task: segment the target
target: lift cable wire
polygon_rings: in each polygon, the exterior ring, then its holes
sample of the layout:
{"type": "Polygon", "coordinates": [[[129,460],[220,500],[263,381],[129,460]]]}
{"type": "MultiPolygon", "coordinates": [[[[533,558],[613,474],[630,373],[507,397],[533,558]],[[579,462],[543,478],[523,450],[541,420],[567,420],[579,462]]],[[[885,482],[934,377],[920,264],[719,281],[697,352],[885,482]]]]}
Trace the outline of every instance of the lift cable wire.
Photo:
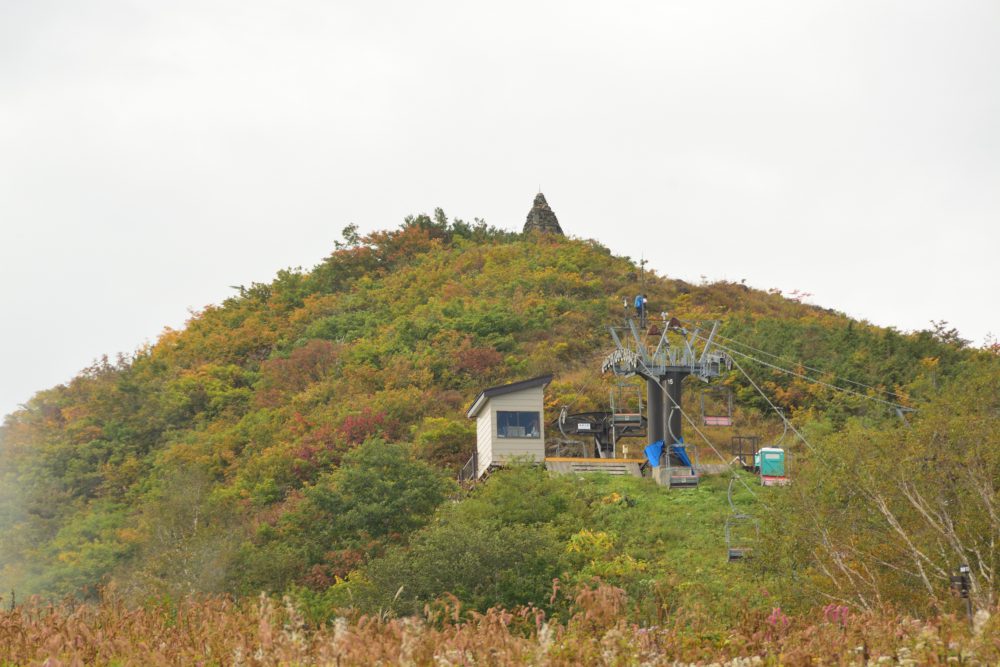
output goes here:
{"type": "Polygon", "coordinates": [[[868,400],[892,407],[897,410],[912,411],[912,408],[890,401],[867,395],[857,391],[837,386],[826,382],[776,365],[710,339],[696,332],[692,332],[697,338],[710,343],[715,347],[724,350],[732,355],[738,355],[744,358],[776,370],[825,387],[833,390],[850,394],[868,400]]]}
{"type": "MultiPolygon", "coordinates": [[[[852,390],[836,386],[775,365],[756,358],[746,353],[721,344],[702,336],[696,331],[694,336],[719,348],[774,369],[827,387],[834,390],[849,393],[899,409],[910,409],[895,403],[863,394],[852,390]]],[[[783,422],[784,430],[782,436],[790,429],[828,470],[830,465],[825,458],[786,417],[781,409],[776,406],[762,389],[731,354],[729,358],[732,363],[762,397],[783,422]]],[[[672,397],[663,385],[657,382],[662,392],[712,450],[723,462],[727,461],[691,418],[672,397]]],[[[735,506],[732,500],[732,491],[733,481],[738,480],[756,500],[757,495],[730,464],[728,464],[732,477],[726,496],[732,509],[735,513],[735,506]]],[[[765,509],[770,509],[765,502],[759,501],[765,509]]]]}
{"type": "MultiPolygon", "coordinates": [[[[757,358],[747,353],[719,343],[715,339],[722,339],[776,359],[792,362],[810,371],[832,375],[837,379],[884,394],[901,398],[897,393],[841,377],[827,371],[808,366],[794,359],[779,356],[726,336],[716,333],[711,342],[715,347],[737,354],[778,371],[815,383],[837,391],[846,392],[870,400],[878,402],[906,411],[912,411],[916,409],[897,403],[881,399],[846,388],[837,386],[783,367],[778,366],[757,358]]],[[[696,325],[694,321],[678,319],[678,321],[686,325],[696,325]]],[[[696,338],[709,342],[705,336],[693,332],[696,338]]]]}
{"type": "MultiPolygon", "coordinates": [[[[823,456],[792,424],[761,388],[731,354],[728,359],[744,376],[779,417],[786,428],[791,430],[828,469],[829,465],[823,456]]],[[[696,331],[691,332],[693,336],[709,344],[773,368],[777,370],[801,377],[806,380],[816,382],[836,390],[856,394],[861,397],[887,404],[897,408],[905,407],[896,404],[832,385],[782,368],[758,359],[738,350],[728,347],[700,334],[696,331]]],[[[725,462],[725,459],[692,420],[669,394],[664,386],[660,385],[662,391],[687,420],[698,434],[705,440],[716,454],[725,462]]],[[[688,333],[685,328],[684,333],[688,333]]]]}
{"type": "MultiPolygon", "coordinates": [[[[728,466],[734,479],[739,481],[754,498],[757,498],[757,494],[736,471],[732,466],[732,462],[726,463],[726,459],[697,426],[691,418],[677,403],[661,385],[661,388],[664,394],[693,428],[716,454],[722,462],[728,466]]],[[[766,509],[769,509],[767,504],[761,501],[761,505],[766,509]]]]}
{"type": "MultiPolygon", "coordinates": [[[[893,396],[900,399],[904,397],[887,389],[876,387],[841,376],[839,376],[830,371],[809,366],[800,362],[794,358],[778,355],[756,347],[744,342],[716,332],[714,338],[724,340],[762,355],[778,360],[793,363],[802,367],[809,371],[826,375],[832,375],[835,379],[883,394],[893,396]]],[[[689,320],[677,319],[684,324],[692,325],[696,323],[689,320]]]]}
{"type": "MultiPolygon", "coordinates": [[[[738,511],[733,500],[733,490],[734,482],[740,479],[738,475],[733,475],[728,486],[727,493],[727,499],[730,506],[732,515],[736,516],[741,515],[746,516],[745,513],[738,511]]],[[[767,509],[767,505],[762,502],[760,503],[767,509]]]]}
{"type": "MultiPolygon", "coordinates": [[[[829,471],[832,471],[832,466],[826,459],[791,423],[785,416],[781,410],[775,406],[755,381],[750,377],[739,363],[734,359],[730,358],[732,362],[737,368],[781,418],[785,426],[791,430],[808,448],[817,458],[820,463],[829,471]]],[[[818,515],[814,503],[807,506],[814,516],[814,520],[819,525],[818,515]]],[[[841,459],[840,463],[847,463],[841,459]]]]}
{"type": "MultiPolygon", "coordinates": [[[[713,341],[693,331],[695,337],[720,348],[774,369],[791,374],[836,390],[851,393],[867,399],[891,406],[897,410],[914,411],[915,409],[911,408],[842,388],[787,370],[756,358],[713,341]]],[[[762,389],[736,360],[731,354],[728,359],[734,365],[781,419],[785,427],[791,430],[806,446],[828,470],[832,467],[824,456],[798,431],[786,417],[781,409],[776,406],[762,389]]]]}
{"type": "Polygon", "coordinates": [[[732,354],[737,354],[747,359],[781,372],[785,373],[836,391],[842,392],[898,409],[907,410],[913,409],[901,404],[865,394],[855,390],[835,385],[786,368],[781,367],[730,347],[717,343],[713,341],[713,345],[722,349],[732,354]]]}
{"type": "Polygon", "coordinates": [[[827,375],[832,375],[838,380],[860,387],[900,399],[904,398],[900,395],[886,389],[881,389],[870,385],[837,375],[831,372],[820,369],[803,364],[794,359],[777,355],[755,347],[741,341],[717,333],[714,338],[721,339],[774,359],[793,363],[800,365],[806,370],[827,375]]]}
{"type": "MultiPolygon", "coordinates": [[[[829,466],[822,454],[796,429],[786,417],[781,409],[776,406],[758,384],[734,358],[730,355],[729,359],[734,366],[740,371],[747,380],[762,397],[783,422],[785,428],[790,429],[825,466],[829,466]]],[[[720,344],[701,335],[697,331],[692,334],[698,338],[712,345],[758,362],[776,369],[794,374],[794,373],[755,358],[747,354],[720,344]]],[[[841,391],[847,391],[853,393],[858,393],[849,390],[833,386],[804,376],[799,376],[841,391]]],[[[707,441],[707,437],[705,437],[690,418],[681,409],[681,412],[688,420],[696,431],[707,441]]],[[[896,407],[902,407],[892,403],[861,394],[859,396],[884,403],[887,403],[896,407]]],[[[667,394],[668,397],[675,406],[676,402],[667,394]]],[[[713,446],[712,450],[718,452],[713,446]]],[[[679,410],[681,406],[677,406],[679,410]]],[[[666,393],[665,387],[663,390],[666,393]]]]}
{"type": "Polygon", "coordinates": [[[766,394],[735,359],[731,359],[733,364],[744,376],[759,393],[781,419],[786,427],[792,431],[807,447],[812,453],[816,455],[821,463],[829,469],[829,466],[822,454],[803,436],[785,416],[781,410],[774,404],[766,394]]]}
{"type": "MultiPolygon", "coordinates": [[[[840,387],[789,369],[781,367],[725,345],[713,341],[713,346],[775,370],[819,385],[832,390],[849,394],[894,408],[908,411],[913,409],[891,401],[867,395],[851,389],[840,387]]],[[[698,334],[698,338],[705,339],[698,334]]]]}

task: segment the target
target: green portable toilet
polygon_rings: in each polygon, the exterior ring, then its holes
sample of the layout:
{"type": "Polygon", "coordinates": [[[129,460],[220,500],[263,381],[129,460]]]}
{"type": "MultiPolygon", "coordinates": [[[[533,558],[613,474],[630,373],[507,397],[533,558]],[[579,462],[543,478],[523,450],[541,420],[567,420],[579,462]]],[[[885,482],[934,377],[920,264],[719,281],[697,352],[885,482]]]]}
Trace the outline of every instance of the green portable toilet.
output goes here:
{"type": "Polygon", "coordinates": [[[781,478],[785,477],[785,450],[775,447],[765,447],[760,449],[757,455],[758,460],[757,463],[762,477],[772,477],[781,478]]]}

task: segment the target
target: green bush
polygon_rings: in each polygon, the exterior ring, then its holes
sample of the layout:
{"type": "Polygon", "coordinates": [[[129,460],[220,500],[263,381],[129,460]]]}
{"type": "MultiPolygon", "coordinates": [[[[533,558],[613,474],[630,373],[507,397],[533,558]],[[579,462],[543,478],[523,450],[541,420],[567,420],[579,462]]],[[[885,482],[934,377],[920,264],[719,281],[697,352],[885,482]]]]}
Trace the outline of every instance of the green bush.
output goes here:
{"type": "Polygon", "coordinates": [[[553,579],[560,575],[563,547],[554,529],[543,525],[515,525],[499,526],[449,517],[421,533],[409,548],[398,547],[366,568],[362,585],[356,588],[354,600],[360,609],[369,611],[388,610],[402,614],[417,613],[426,604],[450,592],[467,607],[482,611],[494,606],[545,605],[551,593],[553,579]]]}

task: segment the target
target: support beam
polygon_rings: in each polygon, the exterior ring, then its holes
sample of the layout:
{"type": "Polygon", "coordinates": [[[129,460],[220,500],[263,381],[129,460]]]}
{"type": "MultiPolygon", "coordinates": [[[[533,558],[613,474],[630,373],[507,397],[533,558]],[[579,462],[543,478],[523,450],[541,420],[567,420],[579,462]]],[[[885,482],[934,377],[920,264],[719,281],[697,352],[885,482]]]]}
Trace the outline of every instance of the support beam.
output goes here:
{"type": "Polygon", "coordinates": [[[665,427],[665,416],[664,405],[666,400],[659,382],[653,379],[647,379],[647,428],[648,440],[650,443],[662,440],[666,442],[665,427]]]}

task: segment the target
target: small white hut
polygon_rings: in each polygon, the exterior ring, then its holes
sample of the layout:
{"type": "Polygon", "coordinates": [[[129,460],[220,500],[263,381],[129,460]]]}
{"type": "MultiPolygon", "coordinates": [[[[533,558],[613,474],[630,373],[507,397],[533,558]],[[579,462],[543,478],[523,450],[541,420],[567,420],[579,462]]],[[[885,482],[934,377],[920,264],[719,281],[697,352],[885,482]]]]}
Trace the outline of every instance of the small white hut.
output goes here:
{"type": "Polygon", "coordinates": [[[467,412],[467,417],[477,419],[477,448],[475,468],[477,478],[487,471],[491,465],[500,465],[514,458],[543,462],[545,457],[544,406],[544,388],[552,381],[552,374],[505,385],[486,389],[479,394],[467,412]]]}

